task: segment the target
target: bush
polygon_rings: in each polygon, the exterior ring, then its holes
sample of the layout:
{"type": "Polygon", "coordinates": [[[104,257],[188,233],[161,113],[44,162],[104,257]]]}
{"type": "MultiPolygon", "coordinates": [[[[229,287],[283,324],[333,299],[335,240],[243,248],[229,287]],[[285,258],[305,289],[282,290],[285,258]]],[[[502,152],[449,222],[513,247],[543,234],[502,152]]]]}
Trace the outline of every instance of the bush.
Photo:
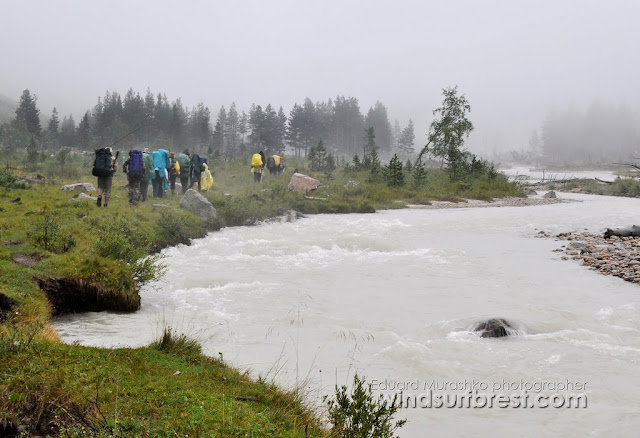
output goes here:
{"type": "Polygon", "coordinates": [[[397,393],[390,406],[382,395],[374,399],[370,384],[365,386],[365,379],[359,377],[357,373],[354,377],[354,386],[351,394],[347,394],[347,387],[335,388],[335,399],[328,400],[326,395],[324,399],[327,405],[329,417],[332,426],[332,435],[344,438],[392,438],[395,430],[401,427],[406,423],[405,419],[393,422],[393,417],[399,408],[397,402],[397,393]]]}
{"type": "Polygon", "coordinates": [[[13,175],[7,172],[0,172],[0,187],[4,187],[10,189],[26,189],[31,186],[25,181],[19,179],[13,175]]]}
{"type": "Polygon", "coordinates": [[[45,214],[41,222],[36,223],[33,230],[27,233],[27,237],[36,245],[48,251],[56,253],[63,253],[68,251],[75,246],[76,242],[71,234],[61,232],[58,222],[49,214],[45,214]]]}
{"type": "Polygon", "coordinates": [[[166,327],[163,332],[160,338],[151,344],[151,348],[178,356],[200,356],[202,353],[202,349],[198,342],[189,338],[183,334],[178,335],[174,333],[171,327],[166,327]]]}

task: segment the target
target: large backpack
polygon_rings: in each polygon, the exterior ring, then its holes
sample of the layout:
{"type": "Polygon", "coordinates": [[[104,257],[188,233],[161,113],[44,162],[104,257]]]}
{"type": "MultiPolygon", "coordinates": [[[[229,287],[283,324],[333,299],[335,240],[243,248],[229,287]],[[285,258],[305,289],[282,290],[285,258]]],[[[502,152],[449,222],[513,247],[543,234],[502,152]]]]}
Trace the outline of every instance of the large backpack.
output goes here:
{"type": "Polygon", "coordinates": [[[267,168],[270,169],[274,169],[276,166],[275,160],[273,156],[267,159],[267,168]]]}
{"type": "Polygon", "coordinates": [[[101,148],[95,151],[95,158],[92,173],[93,176],[102,177],[107,177],[113,175],[112,168],[112,156],[110,150],[106,148],[101,148]]]}
{"type": "Polygon", "coordinates": [[[252,155],[251,166],[254,167],[260,167],[263,165],[262,158],[260,154],[257,153],[252,155]]]}
{"type": "Polygon", "coordinates": [[[180,166],[181,171],[181,175],[183,178],[188,177],[189,173],[190,165],[190,157],[183,153],[181,153],[176,156],[176,160],[177,160],[180,166]],[[182,175],[187,175],[185,176],[182,175]]]}
{"type": "Polygon", "coordinates": [[[208,161],[206,157],[200,157],[200,160],[201,164],[208,164],[208,161]]]}
{"type": "Polygon", "coordinates": [[[134,149],[129,152],[129,165],[128,172],[131,177],[137,178],[142,177],[144,172],[144,168],[142,152],[138,149],[134,149]]]}

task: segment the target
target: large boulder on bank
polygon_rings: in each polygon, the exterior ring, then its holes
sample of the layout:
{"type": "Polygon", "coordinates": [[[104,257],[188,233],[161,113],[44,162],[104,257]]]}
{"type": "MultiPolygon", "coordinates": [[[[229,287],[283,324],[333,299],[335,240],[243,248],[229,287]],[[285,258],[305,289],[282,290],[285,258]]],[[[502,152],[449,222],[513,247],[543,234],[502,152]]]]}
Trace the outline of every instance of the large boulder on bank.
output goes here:
{"type": "Polygon", "coordinates": [[[548,191],[544,196],[543,194],[543,198],[552,199],[558,198],[555,192],[556,191],[550,190],[552,191],[548,191]]]}
{"type": "Polygon", "coordinates": [[[62,190],[67,191],[74,191],[93,192],[96,190],[94,185],[91,183],[74,183],[76,184],[71,184],[62,186],[62,190]]]}
{"type": "Polygon", "coordinates": [[[194,189],[189,189],[182,198],[179,206],[197,215],[205,221],[211,221],[217,219],[217,212],[215,208],[207,199],[194,189]]]}
{"type": "Polygon", "coordinates": [[[299,173],[294,173],[288,185],[288,189],[300,193],[305,193],[312,190],[316,190],[320,183],[319,181],[306,175],[299,173]]]}

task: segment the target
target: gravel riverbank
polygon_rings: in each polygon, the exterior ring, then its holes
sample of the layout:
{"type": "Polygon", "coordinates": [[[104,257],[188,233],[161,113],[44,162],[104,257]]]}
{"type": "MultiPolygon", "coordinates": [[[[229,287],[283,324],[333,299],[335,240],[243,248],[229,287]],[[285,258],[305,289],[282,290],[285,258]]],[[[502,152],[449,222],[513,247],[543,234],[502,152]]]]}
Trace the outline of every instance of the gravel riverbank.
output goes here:
{"type": "Polygon", "coordinates": [[[553,251],[565,253],[561,259],[566,260],[572,259],[582,261],[582,264],[605,275],[613,275],[640,285],[640,239],[636,237],[621,237],[613,236],[609,239],[605,239],[602,235],[598,235],[585,232],[568,232],[560,233],[554,236],[550,232],[540,231],[537,236],[545,238],[555,237],[558,241],[564,241],[568,243],[553,251]]]}
{"type": "Polygon", "coordinates": [[[463,202],[439,201],[433,201],[428,205],[417,205],[411,204],[407,205],[408,208],[419,209],[436,209],[459,208],[473,208],[496,207],[515,207],[554,204],[572,202],[580,202],[575,200],[559,198],[529,198],[507,197],[505,198],[497,198],[491,201],[473,200],[467,200],[463,202]]]}

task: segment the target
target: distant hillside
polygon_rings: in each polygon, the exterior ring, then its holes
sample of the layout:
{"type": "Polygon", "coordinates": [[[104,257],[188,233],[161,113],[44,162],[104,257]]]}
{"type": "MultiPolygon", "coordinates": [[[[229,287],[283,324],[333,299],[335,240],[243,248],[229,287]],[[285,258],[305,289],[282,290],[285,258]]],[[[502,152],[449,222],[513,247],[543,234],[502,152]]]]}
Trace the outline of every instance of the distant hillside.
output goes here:
{"type": "Polygon", "coordinates": [[[18,106],[18,102],[5,96],[0,93],[0,123],[9,121],[15,117],[15,112],[18,106]]]}

